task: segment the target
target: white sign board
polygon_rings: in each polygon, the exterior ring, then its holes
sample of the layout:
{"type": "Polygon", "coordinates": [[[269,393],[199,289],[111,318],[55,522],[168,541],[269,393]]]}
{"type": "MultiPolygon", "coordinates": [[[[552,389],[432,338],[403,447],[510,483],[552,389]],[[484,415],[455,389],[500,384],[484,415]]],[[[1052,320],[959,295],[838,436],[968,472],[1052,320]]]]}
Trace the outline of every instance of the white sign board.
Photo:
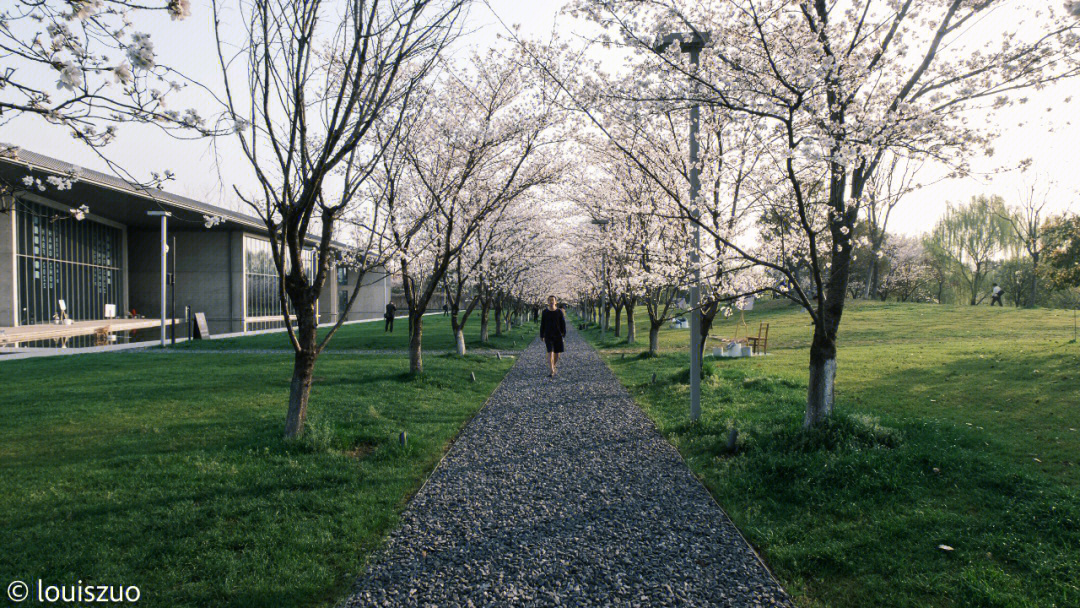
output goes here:
{"type": "Polygon", "coordinates": [[[116,314],[117,310],[115,304],[105,304],[104,317],[107,319],[111,319],[116,318],[116,314]]]}

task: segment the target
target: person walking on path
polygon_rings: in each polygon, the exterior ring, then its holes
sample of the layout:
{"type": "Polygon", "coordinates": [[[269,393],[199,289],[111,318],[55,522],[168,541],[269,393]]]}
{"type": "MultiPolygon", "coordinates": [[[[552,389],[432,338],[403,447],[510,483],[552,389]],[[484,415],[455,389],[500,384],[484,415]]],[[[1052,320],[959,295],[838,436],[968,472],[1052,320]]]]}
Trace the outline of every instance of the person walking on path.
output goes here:
{"type": "Polygon", "coordinates": [[[449,312],[449,308],[448,304],[444,303],[442,308],[444,316],[448,316],[449,312]]]}
{"type": "Polygon", "coordinates": [[[548,307],[542,312],[540,322],[540,337],[545,343],[548,355],[548,361],[550,368],[550,377],[555,377],[557,370],[557,365],[560,353],[564,352],[563,339],[566,333],[565,315],[562,310],[557,307],[557,298],[553,295],[548,297],[548,307]]]}
{"type": "Polygon", "coordinates": [[[991,292],[992,297],[990,305],[992,307],[995,303],[999,306],[1003,307],[1001,298],[1004,292],[1004,290],[996,283],[994,283],[991,292]]]}
{"type": "Polygon", "coordinates": [[[392,302],[388,302],[384,314],[385,322],[384,333],[388,332],[392,334],[393,330],[394,321],[396,310],[396,306],[392,302]]]}

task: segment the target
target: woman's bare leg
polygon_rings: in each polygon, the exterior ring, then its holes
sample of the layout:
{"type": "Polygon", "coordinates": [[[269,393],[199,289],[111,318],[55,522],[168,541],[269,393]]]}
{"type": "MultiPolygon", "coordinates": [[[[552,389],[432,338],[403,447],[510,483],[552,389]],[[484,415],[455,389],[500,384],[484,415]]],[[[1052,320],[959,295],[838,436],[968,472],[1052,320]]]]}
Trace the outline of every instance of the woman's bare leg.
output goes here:
{"type": "Polygon", "coordinates": [[[556,373],[555,372],[555,363],[557,356],[557,354],[553,352],[549,352],[548,355],[549,363],[549,367],[552,374],[556,373]]]}
{"type": "Polygon", "coordinates": [[[552,355],[553,355],[552,360],[552,371],[555,372],[558,364],[559,356],[560,353],[556,352],[553,352],[552,355]]]}

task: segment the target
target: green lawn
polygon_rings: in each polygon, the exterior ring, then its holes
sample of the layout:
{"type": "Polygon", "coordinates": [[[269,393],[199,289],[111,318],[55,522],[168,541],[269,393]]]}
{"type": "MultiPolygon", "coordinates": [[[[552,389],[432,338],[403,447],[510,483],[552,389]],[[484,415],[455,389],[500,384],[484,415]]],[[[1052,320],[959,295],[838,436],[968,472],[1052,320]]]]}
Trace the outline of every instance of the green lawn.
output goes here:
{"type": "Polygon", "coordinates": [[[407,358],[324,355],[317,364],[307,436],[291,443],[281,439],[291,368],[290,355],[165,355],[118,353],[3,362],[5,382],[0,401],[6,424],[0,426],[0,523],[0,581],[44,579],[44,584],[94,584],[137,585],[141,591],[140,606],[187,607],[316,607],[336,604],[461,427],[478,410],[513,362],[487,357],[428,356],[424,377],[403,375],[407,358]],[[407,446],[399,446],[399,432],[407,432],[407,446]]]}
{"type": "MultiPolygon", "coordinates": [[[[393,333],[385,333],[383,321],[377,321],[344,325],[335,335],[328,346],[329,350],[406,350],[408,346],[408,319],[396,319],[393,333]]],[[[537,325],[530,321],[500,336],[496,336],[493,315],[489,329],[489,344],[480,343],[480,330],[479,313],[475,313],[469,318],[464,330],[467,349],[482,348],[505,350],[522,350],[538,335],[537,325]]],[[[287,333],[280,332],[233,338],[185,342],[177,347],[213,350],[236,349],[290,349],[287,333]]],[[[424,317],[423,350],[441,353],[455,350],[456,346],[448,317],[438,314],[424,317]]],[[[320,336],[324,335],[328,328],[320,329],[320,336]]]]}
{"type": "MultiPolygon", "coordinates": [[[[840,337],[836,421],[828,428],[808,433],[799,429],[805,399],[809,318],[791,306],[766,305],[746,315],[754,334],[760,321],[770,322],[770,357],[708,362],[701,423],[688,423],[687,330],[663,330],[660,358],[636,357],[647,345],[646,319],[639,320],[639,346],[629,351],[609,335],[602,346],[606,360],[636,399],[701,478],[803,606],[1078,606],[1080,597],[1080,345],[1071,342],[1073,316],[1067,311],[859,302],[846,310],[840,337]],[[725,441],[732,425],[741,431],[736,453],[726,453],[725,441]]],[[[729,319],[715,333],[731,336],[735,326],[729,319]]]]}

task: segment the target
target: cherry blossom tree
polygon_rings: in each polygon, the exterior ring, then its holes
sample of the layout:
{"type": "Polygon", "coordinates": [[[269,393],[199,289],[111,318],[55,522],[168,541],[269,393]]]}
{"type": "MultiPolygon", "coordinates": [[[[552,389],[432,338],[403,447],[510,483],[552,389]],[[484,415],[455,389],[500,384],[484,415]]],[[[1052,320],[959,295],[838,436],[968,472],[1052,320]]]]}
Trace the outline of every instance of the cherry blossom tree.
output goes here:
{"type": "MultiPolygon", "coordinates": [[[[889,151],[946,164],[962,175],[972,154],[990,150],[994,134],[985,116],[1024,99],[1023,92],[1078,75],[1076,3],[1049,5],[1035,12],[1011,0],[579,0],[573,10],[601,30],[600,43],[618,46],[629,59],[649,66],[631,88],[610,93],[647,104],[659,98],[718,107],[734,115],[761,119],[767,132],[775,136],[770,173],[782,180],[772,204],[786,204],[793,227],[803,233],[797,248],[805,252],[809,284],[803,287],[790,269],[733,240],[726,246],[783,278],[790,289],[783,293],[807,309],[814,324],[805,426],[813,426],[827,419],[833,410],[837,338],[849,281],[853,234],[872,181],[889,151]],[[707,34],[709,44],[695,65],[674,44],[661,54],[653,50],[658,35],[671,32],[707,34]],[[1026,11],[1029,22],[1000,18],[1010,11],[1026,11]],[[983,17],[1000,9],[993,21],[983,17]]],[[[561,54],[540,59],[563,85],[561,54]]]]}
{"type": "MultiPolygon", "coordinates": [[[[116,139],[121,125],[133,123],[153,125],[176,137],[202,137],[223,132],[206,121],[196,109],[171,106],[176,93],[190,86],[203,86],[170,67],[155,51],[152,38],[139,27],[155,13],[167,14],[176,22],[190,16],[189,0],[159,0],[148,3],[124,0],[13,0],[0,6],[0,120],[0,126],[37,121],[61,127],[75,140],[87,145],[115,174],[150,196],[174,175],[167,169],[137,177],[110,157],[105,147],[116,139]]],[[[0,195],[14,195],[26,189],[40,191],[52,184],[29,172],[30,185],[0,179],[0,195]]],[[[18,159],[20,148],[9,141],[0,145],[0,157],[18,159]]],[[[68,185],[81,177],[74,173],[59,178],[68,185]]]]}
{"type": "Polygon", "coordinates": [[[883,300],[891,295],[901,302],[919,300],[930,277],[927,254],[921,241],[915,238],[898,235],[889,235],[878,250],[883,253],[879,267],[882,273],[879,289],[874,292],[883,300]]]}
{"type": "MultiPolygon", "coordinates": [[[[600,238],[606,265],[609,256],[617,272],[604,274],[616,276],[625,274],[625,292],[636,294],[640,302],[645,306],[649,316],[649,353],[658,354],[659,329],[684,310],[677,306],[689,276],[691,242],[688,224],[678,220],[677,210],[660,188],[643,176],[636,165],[617,157],[612,160],[608,180],[601,186],[608,190],[608,197],[592,199],[598,204],[588,211],[593,217],[609,220],[600,238]]],[[[600,287],[610,297],[610,285],[602,281],[600,287]]]]}
{"type": "Polygon", "coordinates": [[[423,315],[433,295],[444,286],[445,275],[477,238],[486,221],[532,190],[555,181],[560,171],[560,159],[555,148],[559,137],[552,98],[546,98],[518,62],[494,53],[484,57],[476,57],[463,68],[447,67],[425,97],[422,112],[414,128],[402,133],[405,169],[393,177],[395,196],[385,199],[398,251],[395,270],[401,274],[410,318],[410,370],[415,373],[423,372],[422,349],[423,315]],[[404,234],[399,227],[413,222],[423,217],[423,228],[413,234],[404,234]]]}
{"type": "Polygon", "coordinates": [[[496,298],[517,292],[522,303],[529,302],[533,285],[526,280],[533,268],[546,266],[550,260],[552,218],[538,196],[526,194],[484,219],[474,239],[467,243],[445,274],[443,280],[448,299],[451,327],[459,355],[465,355],[464,329],[472,312],[479,306],[481,310],[481,343],[488,343],[488,315],[496,298]]]}
{"type": "MultiPolygon", "coordinates": [[[[234,125],[236,137],[257,185],[254,193],[233,189],[265,222],[277,275],[282,316],[295,357],[284,435],[291,438],[303,433],[315,362],[346,315],[343,310],[337,325],[320,340],[317,334],[316,305],[337,254],[332,246],[339,220],[353,209],[399,129],[413,111],[415,94],[450,41],[456,37],[464,0],[409,0],[328,2],[317,0],[297,4],[286,0],[257,0],[241,5],[238,17],[246,27],[235,41],[223,24],[222,4],[214,0],[215,30],[223,84],[224,121],[234,125]],[[314,237],[314,264],[308,265],[307,242],[314,237]]],[[[353,256],[353,263],[364,269],[374,260],[365,250],[353,256]]],[[[396,239],[406,229],[395,223],[396,239]]],[[[378,185],[369,190],[380,194],[378,185]]]]}
{"type": "Polygon", "coordinates": [[[868,254],[867,275],[863,282],[862,297],[866,299],[876,295],[881,278],[881,270],[884,244],[888,234],[888,223],[892,213],[905,196],[922,186],[914,181],[923,163],[916,163],[890,152],[887,161],[882,163],[880,168],[868,181],[863,209],[868,254]]]}
{"type": "Polygon", "coordinates": [[[190,15],[189,0],[159,0],[150,3],[122,0],[13,0],[0,9],[0,54],[5,68],[0,75],[0,124],[30,116],[67,129],[72,137],[96,148],[107,145],[115,138],[118,126],[126,122],[152,123],[166,129],[199,129],[205,127],[205,120],[193,109],[171,109],[167,103],[168,95],[192,83],[186,77],[161,62],[149,35],[138,30],[136,22],[156,12],[169,14],[173,20],[182,20],[190,15]]]}

